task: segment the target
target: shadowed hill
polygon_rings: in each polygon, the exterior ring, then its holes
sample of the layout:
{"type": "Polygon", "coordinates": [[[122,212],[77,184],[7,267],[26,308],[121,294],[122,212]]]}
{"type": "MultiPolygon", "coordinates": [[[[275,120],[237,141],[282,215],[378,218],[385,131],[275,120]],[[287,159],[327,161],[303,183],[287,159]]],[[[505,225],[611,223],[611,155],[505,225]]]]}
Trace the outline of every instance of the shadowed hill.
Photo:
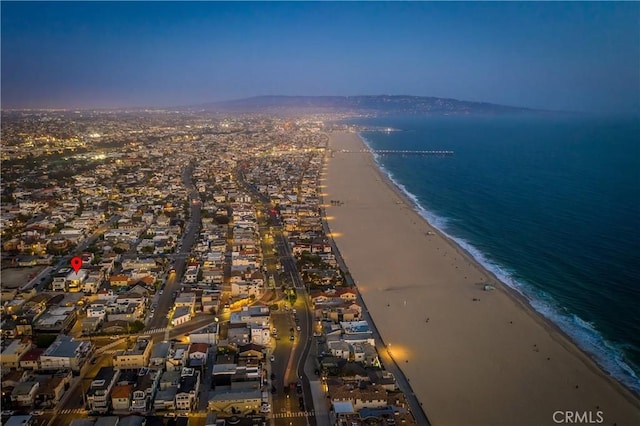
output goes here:
{"type": "Polygon", "coordinates": [[[286,112],[295,110],[309,112],[343,112],[389,114],[395,113],[412,114],[495,114],[525,112],[534,112],[532,109],[479,102],[474,102],[445,98],[396,95],[377,95],[373,96],[261,96],[235,100],[195,105],[188,108],[211,111],[232,112],[286,112]]]}

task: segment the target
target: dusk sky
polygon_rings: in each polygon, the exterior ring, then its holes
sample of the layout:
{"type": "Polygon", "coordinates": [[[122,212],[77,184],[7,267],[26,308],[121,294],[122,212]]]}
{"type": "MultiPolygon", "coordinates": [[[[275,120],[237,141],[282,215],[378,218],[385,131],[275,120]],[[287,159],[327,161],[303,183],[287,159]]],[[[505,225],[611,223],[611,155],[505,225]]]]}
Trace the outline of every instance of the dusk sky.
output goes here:
{"type": "Polygon", "coordinates": [[[181,3],[159,2],[57,3],[1,2],[1,91],[3,108],[40,107],[80,107],[176,106],[262,95],[339,95],[394,94],[434,96],[538,108],[604,112],[640,112],[640,2],[570,3],[352,2],[345,3],[207,2],[181,3]]]}

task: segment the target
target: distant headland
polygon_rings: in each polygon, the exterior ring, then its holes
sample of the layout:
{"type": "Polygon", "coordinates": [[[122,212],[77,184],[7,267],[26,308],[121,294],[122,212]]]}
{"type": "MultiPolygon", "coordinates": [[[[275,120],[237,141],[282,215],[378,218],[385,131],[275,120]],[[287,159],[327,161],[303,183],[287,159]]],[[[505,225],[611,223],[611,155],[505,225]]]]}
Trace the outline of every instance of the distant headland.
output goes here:
{"type": "Polygon", "coordinates": [[[418,115],[431,114],[441,115],[446,114],[456,115],[475,114],[496,114],[534,112],[545,112],[539,110],[481,102],[475,102],[446,98],[419,96],[397,95],[372,95],[370,96],[260,96],[234,100],[200,104],[187,107],[186,109],[227,112],[259,112],[284,113],[293,110],[308,112],[337,112],[367,114],[414,114],[418,115]]]}

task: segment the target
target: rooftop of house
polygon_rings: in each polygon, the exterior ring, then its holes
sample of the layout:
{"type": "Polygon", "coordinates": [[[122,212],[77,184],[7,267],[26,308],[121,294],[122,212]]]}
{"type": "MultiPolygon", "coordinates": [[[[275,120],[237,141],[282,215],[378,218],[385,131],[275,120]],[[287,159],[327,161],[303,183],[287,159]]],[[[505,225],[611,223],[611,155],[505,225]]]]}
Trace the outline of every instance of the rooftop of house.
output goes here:
{"type": "Polygon", "coordinates": [[[125,384],[121,385],[115,385],[112,391],[111,396],[113,399],[120,398],[130,398],[132,392],[133,386],[129,384],[125,384]]]}
{"type": "Polygon", "coordinates": [[[59,335],[55,341],[45,350],[42,356],[49,357],[71,358],[79,355],[83,348],[90,346],[91,342],[75,341],[69,336],[63,335],[59,335]]]}

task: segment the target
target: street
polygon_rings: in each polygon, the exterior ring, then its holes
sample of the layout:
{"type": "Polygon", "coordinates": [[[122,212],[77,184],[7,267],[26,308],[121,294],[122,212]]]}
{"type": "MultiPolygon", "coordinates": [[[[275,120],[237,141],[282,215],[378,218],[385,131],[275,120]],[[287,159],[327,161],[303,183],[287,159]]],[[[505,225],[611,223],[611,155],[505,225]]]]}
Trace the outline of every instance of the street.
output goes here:
{"type": "MultiPolygon", "coordinates": [[[[162,328],[168,325],[167,313],[171,310],[175,296],[180,290],[180,286],[181,278],[185,270],[187,259],[193,245],[196,241],[199,235],[201,216],[201,207],[200,203],[189,202],[190,210],[190,216],[188,221],[185,225],[185,232],[183,236],[181,248],[177,253],[173,265],[175,272],[169,273],[162,290],[162,294],[158,298],[157,306],[154,315],[146,327],[148,329],[162,328]]],[[[186,167],[182,177],[183,183],[187,189],[188,193],[188,200],[199,199],[199,195],[192,181],[193,166],[190,165],[186,167]]]]}

